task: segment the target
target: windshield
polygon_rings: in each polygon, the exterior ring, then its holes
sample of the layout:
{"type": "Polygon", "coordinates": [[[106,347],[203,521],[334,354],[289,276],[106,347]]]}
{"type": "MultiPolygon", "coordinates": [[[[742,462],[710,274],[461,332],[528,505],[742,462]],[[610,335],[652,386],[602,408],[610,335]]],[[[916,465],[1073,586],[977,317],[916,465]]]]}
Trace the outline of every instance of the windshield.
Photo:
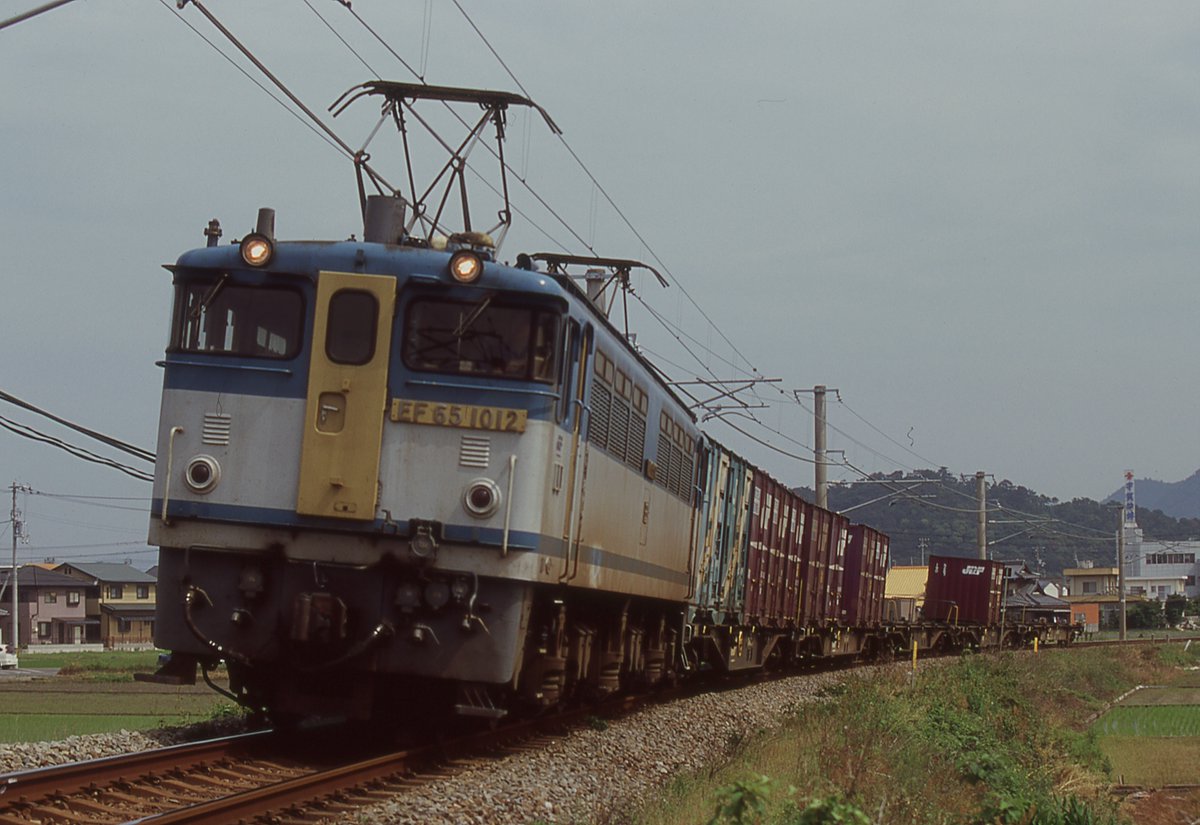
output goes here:
{"type": "Polygon", "coordinates": [[[410,368],[423,371],[537,381],[553,383],[555,375],[555,355],[559,314],[550,310],[498,304],[488,295],[475,302],[459,302],[440,300],[420,300],[412,302],[407,314],[403,351],[404,362],[410,368]]]}
{"type": "Polygon", "coordinates": [[[283,359],[294,357],[299,349],[303,316],[303,299],[299,293],[289,289],[230,285],[227,274],[216,281],[178,283],[171,346],[176,351],[283,359]]]}

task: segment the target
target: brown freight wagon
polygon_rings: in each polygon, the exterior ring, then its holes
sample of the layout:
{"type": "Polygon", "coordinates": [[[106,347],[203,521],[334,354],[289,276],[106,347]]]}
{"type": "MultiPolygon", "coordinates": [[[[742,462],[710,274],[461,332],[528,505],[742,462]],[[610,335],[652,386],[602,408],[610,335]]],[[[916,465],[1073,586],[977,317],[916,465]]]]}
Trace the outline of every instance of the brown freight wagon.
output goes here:
{"type": "Polygon", "coordinates": [[[804,503],[786,487],[763,472],[755,470],[753,476],[754,499],[749,539],[749,552],[746,595],[746,615],[753,621],[779,627],[795,621],[800,577],[797,530],[797,509],[804,503]]]}
{"type": "Polygon", "coordinates": [[[834,529],[835,520],[834,513],[804,501],[804,526],[800,557],[802,587],[799,618],[802,625],[811,627],[823,625],[829,620],[836,618],[836,614],[829,611],[826,589],[831,558],[836,553],[834,529]]]}
{"type": "Polygon", "coordinates": [[[822,615],[827,622],[833,622],[839,619],[842,598],[845,561],[850,525],[850,519],[840,514],[834,513],[832,519],[829,550],[826,566],[826,575],[824,604],[822,615]]]}
{"type": "Polygon", "coordinates": [[[1000,623],[1003,589],[1003,564],[982,559],[942,556],[930,556],[924,606],[925,620],[962,624],[995,625],[1000,623]]]}
{"type": "Polygon", "coordinates": [[[888,563],[889,539],[885,534],[864,525],[851,525],[846,553],[841,604],[841,617],[844,624],[855,627],[878,625],[883,619],[884,588],[888,563]]]}

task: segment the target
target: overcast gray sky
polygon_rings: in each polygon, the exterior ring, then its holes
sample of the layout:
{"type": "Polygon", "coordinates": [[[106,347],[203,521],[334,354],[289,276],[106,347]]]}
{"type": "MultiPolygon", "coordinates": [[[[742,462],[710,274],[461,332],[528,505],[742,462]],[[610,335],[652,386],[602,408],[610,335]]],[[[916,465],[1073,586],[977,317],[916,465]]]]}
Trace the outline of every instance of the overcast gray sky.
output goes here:
{"type": "MultiPolygon", "coordinates": [[[[744,374],[748,364],[778,382],[757,391],[770,406],[737,425],[793,453],[811,445],[811,418],[788,400],[792,389],[823,383],[840,390],[844,406],[830,400],[830,445],[866,472],[940,465],[969,474],[979,469],[1059,498],[1102,497],[1121,485],[1123,471],[1174,482],[1200,467],[1193,422],[1197,398],[1196,260],[1200,260],[1200,7],[1193,3],[927,3],[461,2],[524,88],[558,121],[566,138],[650,247],[637,240],[538,119],[510,114],[511,163],[597,253],[662,262],[673,285],[665,290],[639,278],[637,294],[687,336],[703,367],[642,310],[636,316],[640,342],[676,379],[744,374]],[[681,285],[717,327],[710,327],[682,293],[681,285]]],[[[135,444],[153,447],[170,290],[163,264],[202,242],[206,221],[220,217],[228,240],[250,230],[258,206],[275,206],[280,238],[339,238],[360,231],[351,163],[253,84],[186,25],[232,51],[197,10],[149,0],[79,0],[0,32],[1,389],[135,444]]],[[[149,486],[0,430],[0,481],[25,483],[44,493],[120,497],[83,504],[45,496],[22,497],[32,538],[21,559],[85,557],[153,562],[143,547],[149,486]]],[[[413,79],[336,1],[209,1],[209,8],[314,110],[321,111],[351,85],[375,77],[413,79]],[[315,8],[360,54],[338,42],[315,8]]],[[[353,9],[430,83],[518,90],[451,1],[355,0],[353,9]]],[[[500,254],[585,247],[517,185],[513,200],[523,211],[500,254]]],[[[811,484],[811,465],[769,451],[714,420],[708,430],[787,482],[811,484]]],[[[350,145],[361,145],[373,123],[371,104],[331,122],[350,145]]],[[[399,153],[381,137],[372,146],[374,164],[399,182],[399,153]]],[[[61,435],[66,432],[5,404],[0,415],[61,435]]],[[[28,10],[37,0],[2,0],[0,19],[28,10]]]]}

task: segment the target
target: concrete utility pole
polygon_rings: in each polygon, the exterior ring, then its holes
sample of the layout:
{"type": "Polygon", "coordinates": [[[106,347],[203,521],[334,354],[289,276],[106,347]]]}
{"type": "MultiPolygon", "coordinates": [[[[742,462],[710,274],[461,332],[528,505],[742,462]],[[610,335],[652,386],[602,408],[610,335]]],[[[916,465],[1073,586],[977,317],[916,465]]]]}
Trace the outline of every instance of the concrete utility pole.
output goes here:
{"type": "Polygon", "coordinates": [[[12,592],[11,623],[12,637],[11,642],[15,654],[19,649],[19,628],[17,566],[17,547],[19,535],[21,530],[16,503],[17,492],[19,488],[15,481],[11,486],[12,503],[10,512],[12,539],[12,566],[10,576],[10,581],[12,592]]]}
{"type": "Polygon", "coordinates": [[[1124,572],[1125,560],[1125,515],[1123,509],[1119,514],[1118,538],[1117,547],[1118,577],[1119,605],[1119,639],[1124,642],[1127,638],[1127,625],[1125,576],[1124,572]]]}
{"type": "Polygon", "coordinates": [[[987,560],[986,515],[986,494],[985,473],[977,470],[976,477],[976,484],[978,504],[977,529],[977,538],[978,558],[987,560]]]}
{"type": "Polygon", "coordinates": [[[815,465],[815,482],[816,504],[822,508],[827,508],[826,446],[826,404],[825,399],[826,385],[816,385],[813,390],[814,396],[814,420],[815,424],[814,441],[815,465]]]}

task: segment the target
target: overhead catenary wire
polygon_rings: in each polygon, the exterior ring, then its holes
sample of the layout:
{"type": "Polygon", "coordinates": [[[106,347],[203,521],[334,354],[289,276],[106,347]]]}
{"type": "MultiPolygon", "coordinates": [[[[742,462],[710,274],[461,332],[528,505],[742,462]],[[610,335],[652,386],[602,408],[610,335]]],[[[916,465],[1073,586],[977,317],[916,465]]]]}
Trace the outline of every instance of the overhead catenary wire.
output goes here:
{"type": "Polygon", "coordinates": [[[72,2],[72,0],[54,0],[35,8],[2,21],[0,21],[0,30],[24,21],[72,2]]]}
{"type": "Polygon", "coordinates": [[[266,86],[255,78],[219,47],[209,38],[189,21],[167,0],[159,0],[160,4],[171,13],[181,22],[247,79],[272,99],[302,125],[328,144],[334,150],[347,157],[352,157],[352,153],[348,155],[341,147],[290,107],[266,86]]]}
{"type": "MultiPolygon", "coordinates": [[[[621,220],[626,227],[643,246],[663,271],[670,275],[672,281],[706,322],[745,363],[753,375],[762,376],[752,363],[698,304],[640,232],[566,140],[562,133],[556,133],[559,141],[621,220]]],[[[527,97],[532,97],[494,48],[471,18],[458,0],[451,0],[511,78],[527,97]]]]}

